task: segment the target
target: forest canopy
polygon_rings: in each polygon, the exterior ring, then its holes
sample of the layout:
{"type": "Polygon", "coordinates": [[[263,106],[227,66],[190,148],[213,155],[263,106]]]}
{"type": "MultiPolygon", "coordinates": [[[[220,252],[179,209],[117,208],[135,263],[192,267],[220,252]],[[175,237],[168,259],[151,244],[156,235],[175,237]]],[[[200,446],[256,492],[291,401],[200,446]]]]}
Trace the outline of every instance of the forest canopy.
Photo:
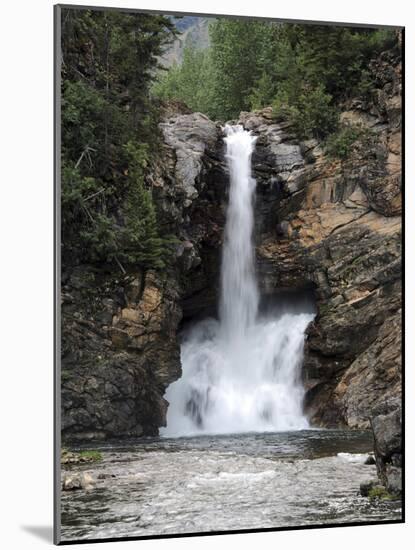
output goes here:
{"type": "Polygon", "coordinates": [[[315,25],[304,25],[233,19],[219,19],[211,22],[209,29],[210,47],[201,51],[190,41],[186,44],[182,63],[173,65],[167,72],[162,72],[152,91],[159,98],[182,100],[193,110],[202,112],[214,119],[227,120],[237,117],[242,110],[246,111],[272,105],[276,114],[290,119],[300,137],[324,137],[335,130],[338,122],[338,105],[340,101],[357,95],[369,97],[375,86],[369,70],[370,61],[397,41],[394,31],[315,25]]]}

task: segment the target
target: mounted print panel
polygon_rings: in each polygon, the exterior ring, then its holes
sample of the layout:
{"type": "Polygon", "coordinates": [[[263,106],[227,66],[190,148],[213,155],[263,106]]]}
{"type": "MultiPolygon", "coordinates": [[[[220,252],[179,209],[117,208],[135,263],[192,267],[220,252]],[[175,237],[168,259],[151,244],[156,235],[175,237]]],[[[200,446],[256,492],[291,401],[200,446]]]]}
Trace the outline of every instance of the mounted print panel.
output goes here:
{"type": "Polygon", "coordinates": [[[265,18],[164,13],[61,5],[55,7],[56,129],[56,238],[57,255],[55,543],[68,543],[396,522],[403,522],[402,372],[401,183],[402,164],[403,28],[274,20],[265,18]]]}

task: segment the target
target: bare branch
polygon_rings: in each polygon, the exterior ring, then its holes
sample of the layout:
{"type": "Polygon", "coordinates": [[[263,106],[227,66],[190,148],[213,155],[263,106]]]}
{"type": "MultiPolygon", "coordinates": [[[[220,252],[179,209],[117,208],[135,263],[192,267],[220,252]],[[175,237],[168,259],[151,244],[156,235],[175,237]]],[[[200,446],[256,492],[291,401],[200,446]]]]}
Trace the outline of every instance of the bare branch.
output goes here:
{"type": "Polygon", "coordinates": [[[118,256],[114,256],[114,258],[116,262],[120,268],[123,274],[125,275],[126,273],[126,271],[117,257],[118,256]]]}
{"type": "Polygon", "coordinates": [[[92,215],[87,207],[83,204],[83,208],[86,213],[92,222],[95,223],[95,221],[92,215]]]}
{"type": "Polygon", "coordinates": [[[91,150],[92,152],[96,152],[96,149],[93,148],[88,145],[87,145],[81,154],[78,160],[75,165],[75,169],[77,169],[79,166],[84,156],[86,155],[89,161],[90,166],[92,167],[92,162],[90,154],[91,150]]]}
{"type": "Polygon", "coordinates": [[[101,188],[101,189],[85,198],[84,200],[83,198],[83,202],[85,202],[99,195],[105,191],[105,188],[101,188]]]}

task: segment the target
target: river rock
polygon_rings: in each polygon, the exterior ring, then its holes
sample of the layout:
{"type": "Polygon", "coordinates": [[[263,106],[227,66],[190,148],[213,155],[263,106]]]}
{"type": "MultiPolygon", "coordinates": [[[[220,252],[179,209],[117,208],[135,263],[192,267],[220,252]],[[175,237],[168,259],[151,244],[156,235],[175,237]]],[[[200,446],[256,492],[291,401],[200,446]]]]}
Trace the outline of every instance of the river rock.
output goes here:
{"type": "Polygon", "coordinates": [[[365,481],[360,484],[360,492],[361,496],[366,497],[368,497],[371,490],[374,488],[379,486],[379,484],[378,480],[374,479],[374,480],[365,481]]]}
{"type": "Polygon", "coordinates": [[[98,473],[97,479],[102,480],[113,478],[117,477],[116,476],[115,474],[105,473],[100,473],[99,475],[98,473]]]}
{"type": "Polygon", "coordinates": [[[87,472],[83,472],[81,475],[81,488],[87,491],[92,490],[94,487],[94,482],[95,484],[93,477],[87,472]]]}
{"type": "Polygon", "coordinates": [[[79,473],[65,473],[62,483],[62,490],[66,491],[77,490],[83,489],[88,491],[94,488],[94,481],[91,475],[87,472],[83,472],[79,473]]]}
{"type": "Polygon", "coordinates": [[[72,473],[68,474],[65,474],[62,483],[62,490],[67,491],[73,490],[77,490],[82,488],[81,478],[80,474],[72,473]]]}

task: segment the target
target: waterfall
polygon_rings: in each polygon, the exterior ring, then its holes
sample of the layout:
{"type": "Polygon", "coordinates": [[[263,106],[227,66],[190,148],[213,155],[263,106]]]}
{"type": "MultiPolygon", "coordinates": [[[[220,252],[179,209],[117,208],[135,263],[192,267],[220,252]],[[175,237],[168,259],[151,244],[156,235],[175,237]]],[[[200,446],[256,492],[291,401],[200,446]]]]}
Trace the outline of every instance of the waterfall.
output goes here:
{"type": "Polygon", "coordinates": [[[228,433],[297,430],[309,427],[302,410],[304,391],[299,375],[302,363],[305,329],[315,315],[308,309],[280,307],[263,316],[259,315],[259,293],[256,279],[253,241],[255,180],[251,177],[251,160],[256,138],[238,125],[225,128],[226,157],[230,175],[229,200],[222,257],[219,320],[207,319],[196,324],[185,334],[181,347],[182,377],[168,387],[165,396],[169,404],[166,427],[160,430],[161,435],[172,437],[204,433],[228,433]]]}
{"type": "Polygon", "coordinates": [[[254,221],[253,210],[253,198],[256,182],[251,176],[251,158],[256,138],[239,126],[225,126],[226,136],[225,141],[227,148],[226,158],[229,166],[230,176],[229,202],[226,220],[222,267],[221,274],[221,292],[220,315],[223,336],[231,342],[236,338],[241,339],[245,337],[248,330],[255,322],[258,310],[259,296],[255,277],[254,260],[254,250],[252,244],[252,237],[254,221]]]}

